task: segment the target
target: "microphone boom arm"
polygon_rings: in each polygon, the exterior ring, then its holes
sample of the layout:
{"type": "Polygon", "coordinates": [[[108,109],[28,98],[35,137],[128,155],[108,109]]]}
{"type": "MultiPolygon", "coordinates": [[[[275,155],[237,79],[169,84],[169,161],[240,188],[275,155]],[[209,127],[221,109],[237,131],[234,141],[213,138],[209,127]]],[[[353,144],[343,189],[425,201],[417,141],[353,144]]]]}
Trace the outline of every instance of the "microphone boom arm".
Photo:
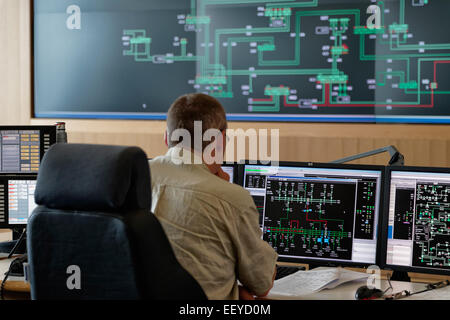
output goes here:
{"type": "Polygon", "coordinates": [[[389,153],[391,157],[389,161],[389,165],[392,166],[403,166],[404,164],[404,156],[400,153],[396,147],[391,145],[391,146],[384,147],[363,153],[347,157],[333,161],[330,163],[340,164],[371,156],[385,152],[389,152],[389,153]]]}

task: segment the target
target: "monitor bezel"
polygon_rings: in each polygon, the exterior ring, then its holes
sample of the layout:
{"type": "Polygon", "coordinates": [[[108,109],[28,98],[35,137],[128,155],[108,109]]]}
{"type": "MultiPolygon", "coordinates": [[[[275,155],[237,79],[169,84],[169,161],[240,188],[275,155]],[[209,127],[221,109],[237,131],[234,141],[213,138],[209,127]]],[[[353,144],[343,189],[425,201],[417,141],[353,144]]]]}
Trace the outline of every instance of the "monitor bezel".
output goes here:
{"type": "MultiPolygon", "coordinates": [[[[0,229],[21,229],[26,228],[27,224],[10,224],[9,221],[9,201],[8,194],[6,194],[5,201],[5,209],[6,221],[3,223],[0,222],[0,229]]],[[[0,175],[0,179],[3,180],[30,180],[37,181],[38,174],[37,173],[19,174],[11,174],[1,173],[0,175]]],[[[9,189],[7,188],[4,192],[8,193],[9,189]]]]}
{"type": "MultiPolygon", "coordinates": [[[[41,163],[45,153],[43,141],[43,134],[50,134],[50,141],[49,148],[56,143],[56,137],[57,129],[56,125],[34,125],[24,126],[4,125],[0,125],[0,131],[15,130],[19,131],[24,130],[38,130],[41,132],[40,139],[40,163],[41,163]]],[[[5,172],[0,171],[0,174],[9,175],[20,175],[37,174],[37,172],[15,172],[3,171],[5,172]]]]}
{"type": "Polygon", "coordinates": [[[223,167],[233,167],[233,184],[236,184],[242,186],[242,184],[240,180],[239,181],[240,174],[239,172],[240,168],[239,163],[235,162],[222,162],[224,163],[220,166],[223,167]]]}
{"type": "MultiPolygon", "coordinates": [[[[375,265],[380,266],[380,245],[382,220],[384,216],[383,205],[384,201],[385,173],[385,166],[375,165],[347,164],[322,163],[316,162],[293,162],[284,161],[276,163],[276,166],[295,167],[320,168],[359,170],[379,171],[380,175],[379,204],[376,235],[377,238],[376,245],[375,263],[370,263],[347,261],[332,261],[313,258],[295,258],[279,257],[278,262],[286,262],[300,264],[307,264],[314,267],[345,267],[366,268],[375,265]]],[[[243,165],[242,166],[240,181],[245,189],[245,176],[245,166],[250,165],[258,165],[275,166],[272,164],[263,163],[260,161],[251,161],[247,160],[239,163],[243,165]]]]}
{"type": "Polygon", "coordinates": [[[382,268],[395,271],[404,272],[409,272],[427,274],[446,275],[450,275],[450,269],[446,270],[432,268],[428,268],[412,266],[404,266],[389,264],[387,262],[387,250],[388,234],[389,212],[390,198],[391,176],[393,171],[416,172],[443,173],[450,174],[450,168],[436,167],[405,166],[391,166],[386,168],[385,181],[384,210],[385,214],[385,218],[382,223],[381,230],[381,262],[382,268]]]}

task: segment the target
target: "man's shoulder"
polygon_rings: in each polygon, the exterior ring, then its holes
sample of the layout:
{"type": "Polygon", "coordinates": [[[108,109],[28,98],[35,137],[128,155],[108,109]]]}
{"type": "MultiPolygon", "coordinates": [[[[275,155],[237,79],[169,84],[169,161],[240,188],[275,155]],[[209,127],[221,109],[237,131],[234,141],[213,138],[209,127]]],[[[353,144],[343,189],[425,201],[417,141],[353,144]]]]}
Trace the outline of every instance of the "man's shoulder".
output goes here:
{"type": "Polygon", "coordinates": [[[150,160],[150,166],[152,171],[152,176],[157,176],[156,183],[162,182],[175,188],[184,189],[198,193],[200,195],[207,195],[212,196],[220,201],[225,202],[234,207],[245,209],[254,202],[249,192],[241,186],[231,183],[220,178],[203,169],[197,165],[184,165],[183,168],[175,165],[164,156],[150,160]],[[163,177],[167,175],[171,177],[163,177]]]}
{"type": "Polygon", "coordinates": [[[149,163],[150,167],[155,166],[156,166],[163,164],[167,164],[167,165],[171,162],[167,161],[170,159],[167,156],[163,155],[162,156],[158,156],[154,158],[149,160],[149,163]]]}
{"type": "Polygon", "coordinates": [[[241,186],[233,183],[231,183],[213,175],[212,176],[217,183],[217,188],[214,188],[214,192],[216,196],[224,201],[229,202],[234,206],[241,207],[249,204],[249,201],[254,202],[249,192],[241,186]]]}

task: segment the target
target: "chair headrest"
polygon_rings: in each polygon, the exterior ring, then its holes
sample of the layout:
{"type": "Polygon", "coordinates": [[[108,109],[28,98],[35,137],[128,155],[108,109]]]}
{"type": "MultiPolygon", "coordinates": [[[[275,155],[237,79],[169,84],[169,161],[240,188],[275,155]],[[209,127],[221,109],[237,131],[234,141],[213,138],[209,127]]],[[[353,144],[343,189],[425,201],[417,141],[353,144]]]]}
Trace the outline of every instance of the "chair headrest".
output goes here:
{"type": "Polygon", "coordinates": [[[55,144],[46,152],[40,167],[35,194],[35,200],[38,205],[42,205],[52,209],[57,209],[87,211],[99,211],[116,212],[143,209],[150,210],[151,204],[151,192],[150,171],[147,157],[144,151],[137,147],[129,147],[81,144],[55,144]]]}

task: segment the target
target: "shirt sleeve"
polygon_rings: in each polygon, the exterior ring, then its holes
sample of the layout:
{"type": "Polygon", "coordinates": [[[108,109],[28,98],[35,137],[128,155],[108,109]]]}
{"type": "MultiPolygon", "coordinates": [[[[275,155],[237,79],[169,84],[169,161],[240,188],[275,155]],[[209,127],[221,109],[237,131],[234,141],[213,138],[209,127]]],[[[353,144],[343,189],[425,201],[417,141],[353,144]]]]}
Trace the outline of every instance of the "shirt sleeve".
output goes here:
{"type": "Polygon", "coordinates": [[[274,249],[265,241],[262,238],[262,233],[259,226],[258,219],[259,214],[252,200],[252,205],[238,213],[236,229],[237,232],[235,242],[237,253],[237,276],[239,281],[248,289],[253,293],[257,295],[261,295],[267,292],[271,287],[276,264],[278,256],[274,249]]]}

